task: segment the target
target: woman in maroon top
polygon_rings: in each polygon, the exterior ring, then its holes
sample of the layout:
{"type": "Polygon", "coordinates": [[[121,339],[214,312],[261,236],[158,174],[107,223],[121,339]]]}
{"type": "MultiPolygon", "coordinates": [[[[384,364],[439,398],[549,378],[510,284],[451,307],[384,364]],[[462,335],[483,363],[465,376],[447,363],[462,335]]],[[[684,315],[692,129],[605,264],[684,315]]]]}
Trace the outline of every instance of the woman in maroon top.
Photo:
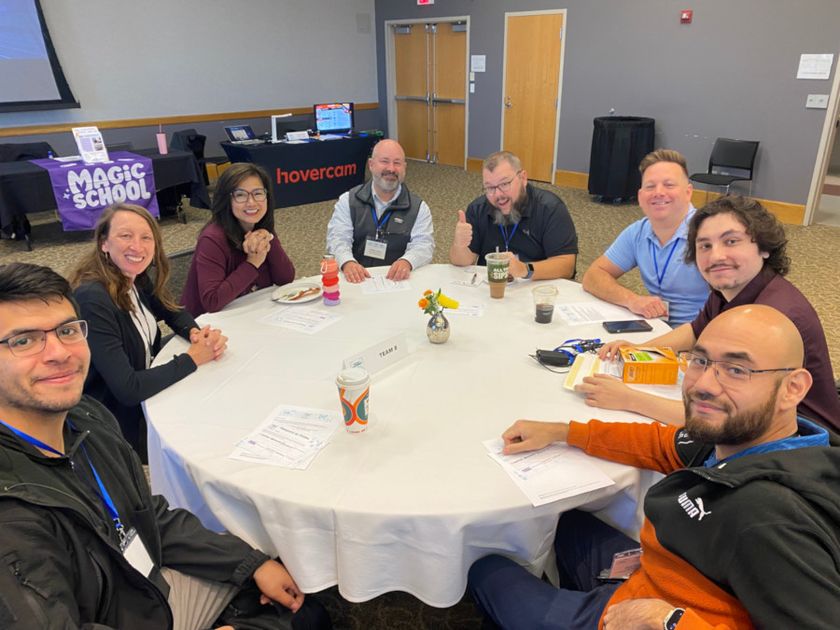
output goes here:
{"type": "Polygon", "coordinates": [[[291,282],[295,275],[294,265],[284,251],[275,232],[272,197],[272,184],[266,171],[253,163],[236,163],[229,167],[219,178],[212,206],[213,216],[199,236],[181,301],[193,316],[220,310],[236,298],[255,290],[291,282]]]}

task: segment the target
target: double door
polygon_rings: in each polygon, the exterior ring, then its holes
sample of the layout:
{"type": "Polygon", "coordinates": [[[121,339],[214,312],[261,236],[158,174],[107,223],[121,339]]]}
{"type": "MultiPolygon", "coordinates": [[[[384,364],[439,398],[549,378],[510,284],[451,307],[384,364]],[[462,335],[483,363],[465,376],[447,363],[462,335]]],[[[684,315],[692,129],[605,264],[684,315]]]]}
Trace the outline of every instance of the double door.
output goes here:
{"type": "Polygon", "coordinates": [[[397,119],[397,137],[409,158],[461,167],[465,166],[466,92],[467,25],[463,22],[439,22],[435,23],[416,23],[392,26],[395,57],[395,108],[397,119]]]}

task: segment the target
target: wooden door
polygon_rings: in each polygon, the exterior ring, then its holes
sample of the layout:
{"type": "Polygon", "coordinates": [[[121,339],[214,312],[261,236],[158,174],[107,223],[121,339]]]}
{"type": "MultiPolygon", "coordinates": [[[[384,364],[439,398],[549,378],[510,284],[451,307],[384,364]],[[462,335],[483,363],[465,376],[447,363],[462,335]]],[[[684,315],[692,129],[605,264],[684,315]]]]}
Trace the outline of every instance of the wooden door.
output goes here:
{"type": "Polygon", "coordinates": [[[505,83],[503,99],[503,148],[519,156],[530,179],[553,182],[553,165],[556,152],[556,136],[559,78],[563,14],[558,13],[531,15],[508,15],[506,23],[505,83]]]}
{"type": "Polygon", "coordinates": [[[464,23],[438,23],[433,31],[432,83],[432,160],[444,164],[465,167],[466,56],[467,48],[466,29],[464,23]]]}
{"type": "Polygon", "coordinates": [[[428,69],[430,52],[426,24],[412,24],[410,25],[394,27],[395,70],[396,86],[395,94],[397,118],[397,138],[409,158],[427,160],[430,156],[430,138],[429,77],[428,69]]]}

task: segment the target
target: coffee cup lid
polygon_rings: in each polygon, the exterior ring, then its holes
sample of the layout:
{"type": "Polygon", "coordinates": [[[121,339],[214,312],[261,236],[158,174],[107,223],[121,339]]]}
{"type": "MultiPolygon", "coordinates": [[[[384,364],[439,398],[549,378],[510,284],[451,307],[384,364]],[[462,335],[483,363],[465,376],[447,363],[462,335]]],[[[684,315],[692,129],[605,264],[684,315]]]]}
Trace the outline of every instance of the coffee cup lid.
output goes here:
{"type": "Polygon", "coordinates": [[[363,368],[355,367],[353,368],[348,368],[341,371],[338,376],[337,381],[342,385],[350,387],[364,383],[369,377],[368,372],[363,368]]]}

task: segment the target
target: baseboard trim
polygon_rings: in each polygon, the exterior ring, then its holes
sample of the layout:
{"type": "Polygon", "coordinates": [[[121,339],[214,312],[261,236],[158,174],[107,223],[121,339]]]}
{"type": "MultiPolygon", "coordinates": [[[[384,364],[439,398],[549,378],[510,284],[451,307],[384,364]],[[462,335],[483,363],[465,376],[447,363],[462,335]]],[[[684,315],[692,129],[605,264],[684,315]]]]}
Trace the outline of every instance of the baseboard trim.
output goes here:
{"type": "MultiPolygon", "coordinates": [[[[805,213],[805,205],[765,199],[756,198],[767,210],[773,214],[783,223],[798,225],[803,225],[805,213]]],[[[580,172],[557,170],[555,174],[555,185],[588,191],[588,174],[580,172]]],[[[692,203],[699,208],[711,201],[720,197],[720,193],[696,189],[692,193],[692,203]]]]}
{"type": "Polygon", "coordinates": [[[557,170],[555,173],[555,185],[584,190],[588,190],[588,173],[584,173],[571,171],[557,170]]]}
{"type": "MultiPolygon", "coordinates": [[[[797,225],[803,225],[805,213],[805,206],[802,204],[796,204],[766,199],[754,198],[783,223],[797,225]]],[[[722,196],[720,193],[696,189],[692,193],[692,203],[698,208],[722,196]]]]}

